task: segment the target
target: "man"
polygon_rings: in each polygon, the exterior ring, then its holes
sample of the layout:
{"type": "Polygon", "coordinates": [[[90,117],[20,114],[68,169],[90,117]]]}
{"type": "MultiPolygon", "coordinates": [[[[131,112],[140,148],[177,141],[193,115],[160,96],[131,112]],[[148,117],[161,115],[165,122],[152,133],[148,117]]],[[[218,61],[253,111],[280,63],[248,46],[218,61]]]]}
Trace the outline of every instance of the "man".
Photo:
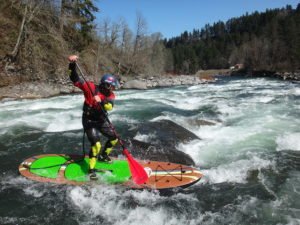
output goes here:
{"type": "Polygon", "coordinates": [[[108,123],[105,118],[107,111],[113,110],[115,96],[113,90],[119,86],[119,82],[113,75],[109,74],[105,74],[101,79],[99,85],[97,85],[92,82],[86,81],[78,76],[76,69],[76,61],[78,60],[78,56],[74,55],[68,56],[69,62],[69,72],[70,78],[74,85],[82,90],[85,98],[83,108],[82,123],[86,134],[91,144],[91,147],[89,155],[89,172],[91,180],[96,180],[97,178],[95,171],[95,166],[97,161],[97,157],[100,161],[102,161],[110,163],[111,161],[109,155],[112,150],[113,146],[117,145],[118,140],[114,131],[112,127],[108,123]],[[108,139],[102,151],[101,150],[100,134],[104,135],[108,139]]]}

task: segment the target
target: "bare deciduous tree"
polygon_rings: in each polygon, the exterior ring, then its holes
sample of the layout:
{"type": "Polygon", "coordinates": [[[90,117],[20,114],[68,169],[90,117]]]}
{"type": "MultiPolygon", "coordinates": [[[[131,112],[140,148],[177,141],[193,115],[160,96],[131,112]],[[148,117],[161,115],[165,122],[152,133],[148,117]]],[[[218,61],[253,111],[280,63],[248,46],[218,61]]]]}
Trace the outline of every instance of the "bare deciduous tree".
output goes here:
{"type": "Polygon", "coordinates": [[[137,12],[136,19],[136,28],[134,44],[133,52],[133,56],[135,56],[139,50],[141,46],[140,43],[141,45],[142,38],[146,35],[147,29],[147,23],[145,19],[141,13],[139,12],[137,12]]]}
{"type": "Polygon", "coordinates": [[[27,26],[34,17],[35,13],[39,10],[44,1],[30,0],[26,0],[28,1],[24,1],[24,11],[22,20],[17,40],[14,48],[12,52],[7,55],[10,61],[15,61],[16,58],[19,51],[20,45],[21,45],[25,35],[27,26]]]}

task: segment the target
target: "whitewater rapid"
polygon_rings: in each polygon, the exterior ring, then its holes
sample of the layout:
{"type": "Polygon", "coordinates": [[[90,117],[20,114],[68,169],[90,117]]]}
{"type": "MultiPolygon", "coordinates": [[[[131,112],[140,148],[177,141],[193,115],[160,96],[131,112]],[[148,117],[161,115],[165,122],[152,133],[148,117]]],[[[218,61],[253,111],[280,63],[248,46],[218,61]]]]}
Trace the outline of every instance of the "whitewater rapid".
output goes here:
{"type": "MultiPolygon", "coordinates": [[[[171,120],[197,135],[201,139],[178,144],[177,149],[190,155],[204,175],[203,179],[185,192],[167,196],[163,196],[156,192],[125,190],[121,188],[108,186],[90,187],[65,187],[61,188],[51,185],[54,196],[65,196],[54,205],[68,203],[67,209],[78,214],[72,221],[76,224],[153,224],[161,225],[180,224],[251,224],[251,220],[261,224],[296,224],[300,222],[299,212],[300,208],[299,197],[300,189],[299,172],[298,167],[289,165],[299,163],[300,139],[300,88],[299,84],[261,78],[255,79],[225,79],[213,84],[205,84],[187,87],[186,86],[141,91],[133,90],[116,91],[117,98],[114,110],[109,115],[113,124],[120,128],[124,124],[134,125],[147,121],[171,120]],[[285,181],[277,185],[278,177],[289,168],[288,172],[284,174],[285,181]],[[213,125],[201,125],[198,121],[207,121],[213,125]],[[222,196],[227,196],[226,201],[222,196]]],[[[69,144],[80,149],[82,129],[81,119],[83,96],[79,95],[71,95],[35,100],[5,100],[0,103],[0,122],[1,146],[0,157],[10,158],[20,155],[15,162],[15,167],[24,157],[55,150],[63,140],[64,147],[69,144]],[[30,139],[32,135],[38,135],[38,140],[30,139]],[[51,140],[58,140],[55,144],[51,140]]],[[[37,184],[19,176],[11,166],[9,170],[2,167],[1,194],[13,188],[22,191],[20,199],[28,197],[41,201],[51,202],[50,197],[45,185],[37,184]]],[[[8,221],[21,222],[21,217],[4,215],[0,210],[0,224],[9,224],[8,221]]],[[[135,139],[147,142],[155,141],[156,135],[155,130],[146,135],[135,135],[135,139]]],[[[64,220],[56,220],[54,212],[47,220],[49,224],[54,221],[58,224],[64,220]]],[[[32,216],[31,220],[41,221],[32,216]]]]}

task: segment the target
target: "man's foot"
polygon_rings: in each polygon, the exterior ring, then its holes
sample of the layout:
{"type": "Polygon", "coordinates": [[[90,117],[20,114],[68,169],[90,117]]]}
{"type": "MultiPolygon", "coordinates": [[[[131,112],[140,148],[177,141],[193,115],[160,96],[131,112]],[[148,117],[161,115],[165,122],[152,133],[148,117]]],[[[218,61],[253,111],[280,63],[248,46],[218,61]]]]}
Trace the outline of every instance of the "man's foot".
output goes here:
{"type": "Polygon", "coordinates": [[[106,154],[102,154],[104,155],[99,155],[98,160],[102,162],[112,163],[112,161],[110,157],[106,154]]]}
{"type": "Polygon", "coordinates": [[[91,180],[98,180],[98,178],[96,174],[94,169],[90,169],[89,172],[90,181],[91,180]]]}

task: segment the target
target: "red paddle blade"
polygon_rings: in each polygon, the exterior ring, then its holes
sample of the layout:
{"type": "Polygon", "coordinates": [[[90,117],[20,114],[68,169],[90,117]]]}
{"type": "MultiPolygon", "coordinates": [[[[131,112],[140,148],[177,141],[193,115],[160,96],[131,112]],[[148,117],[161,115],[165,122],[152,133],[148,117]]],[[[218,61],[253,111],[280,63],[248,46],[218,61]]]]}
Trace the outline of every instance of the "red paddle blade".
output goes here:
{"type": "Polygon", "coordinates": [[[135,183],[139,185],[144,183],[148,180],[148,176],[146,172],[142,166],[133,158],[127,149],[125,149],[124,148],[123,153],[126,157],[129,164],[129,167],[131,172],[132,178],[135,183]]]}

